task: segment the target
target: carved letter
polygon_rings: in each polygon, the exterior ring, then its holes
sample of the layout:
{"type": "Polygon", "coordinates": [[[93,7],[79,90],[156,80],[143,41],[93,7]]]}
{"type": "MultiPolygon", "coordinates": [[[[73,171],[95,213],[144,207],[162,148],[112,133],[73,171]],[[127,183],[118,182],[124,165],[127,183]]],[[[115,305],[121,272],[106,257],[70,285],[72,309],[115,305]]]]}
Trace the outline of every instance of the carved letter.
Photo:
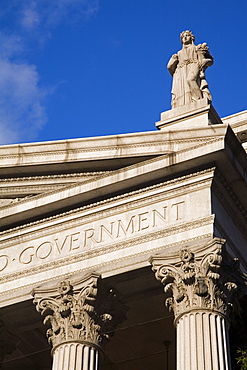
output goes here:
{"type": "Polygon", "coordinates": [[[78,232],[71,235],[70,251],[77,249],[81,248],[80,247],[79,236],[80,238],[80,232],[78,232]]]}
{"type": "Polygon", "coordinates": [[[103,231],[112,238],[113,238],[113,228],[114,222],[111,222],[110,231],[102,224],[101,226],[100,224],[100,242],[104,241],[103,240],[103,231]]]}
{"type": "Polygon", "coordinates": [[[172,204],[173,218],[176,221],[183,219],[183,211],[184,201],[180,202],[177,203],[173,204],[172,204]]]}
{"type": "Polygon", "coordinates": [[[157,226],[156,221],[156,216],[157,214],[158,218],[165,222],[167,221],[167,206],[163,207],[163,215],[156,210],[155,209],[151,212],[153,212],[153,227],[157,226]]]}
{"type": "Polygon", "coordinates": [[[37,258],[41,259],[45,259],[51,254],[52,250],[52,244],[49,242],[45,242],[41,244],[40,244],[36,251],[36,254],[37,258]]]}
{"type": "Polygon", "coordinates": [[[28,260],[25,260],[25,252],[29,250],[34,250],[34,247],[28,247],[22,251],[19,257],[19,259],[20,263],[25,264],[29,264],[33,259],[34,253],[31,253],[31,251],[27,254],[28,258],[28,260]]]}
{"type": "Polygon", "coordinates": [[[143,224],[143,223],[148,221],[148,218],[146,217],[142,217],[149,214],[149,212],[144,212],[139,214],[138,215],[138,222],[139,226],[138,231],[139,231],[149,228],[149,224],[145,224],[147,225],[143,224]]]}
{"type": "Polygon", "coordinates": [[[117,235],[116,237],[119,237],[120,235],[120,230],[121,228],[124,233],[124,235],[126,235],[130,227],[131,227],[131,233],[135,232],[134,231],[134,224],[133,220],[135,216],[134,214],[130,219],[130,220],[126,228],[124,226],[121,220],[118,220],[118,224],[117,235]]]}
{"type": "Polygon", "coordinates": [[[93,243],[100,243],[94,238],[95,230],[96,229],[91,228],[90,229],[86,229],[85,231],[84,240],[83,247],[86,247],[87,246],[87,242],[90,238],[93,243]]]}
{"type": "Polygon", "coordinates": [[[60,245],[59,247],[58,239],[55,239],[55,243],[58,251],[60,254],[63,249],[70,235],[67,235],[64,240],[60,248],[60,245]]]}
{"type": "Polygon", "coordinates": [[[4,270],[7,266],[9,261],[9,259],[7,255],[1,255],[0,258],[0,272],[4,270]]]}

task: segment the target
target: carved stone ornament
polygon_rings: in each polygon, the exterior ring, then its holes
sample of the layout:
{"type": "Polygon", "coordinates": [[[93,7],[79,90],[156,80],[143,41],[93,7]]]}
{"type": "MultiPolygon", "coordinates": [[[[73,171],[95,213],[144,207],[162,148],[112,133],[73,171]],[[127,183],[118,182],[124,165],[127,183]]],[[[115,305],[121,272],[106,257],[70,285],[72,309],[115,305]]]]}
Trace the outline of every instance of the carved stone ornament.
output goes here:
{"type": "Polygon", "coordinates": [[[40,299],[40,289],[34,290],[33,294],[35,298],[36,309],[44,316],[44,324],[49,324],[50,328],[47,331],[48,341],[52,344],[53,349],[59,345],[71,341],[76,342],[87,343],[98,348],[102,346],[105,340],[109,338],[113,333],[114,328],[124,320],[127,310],[126,306],[117,300],[116,293],[112,290],[102,292],[103,287],[99,293],[98,284],[99,275],[92,275],[75,286],[68,280],[64,280],[59,283],[56,290],[51,293],[43,291],[44,296],[40,299]],[[49,296],[45,296],[46,292],[49,296]]]}
{"type": "Polygon", "coordinates": [[[201,99],[206,98],[211,102],[212,98],[208,88],[208,84],[205,77],[205,70],[213,64],[213,58],[206,43],[195,45],[194,43],[195,37],[189,29],[181,33],[180,38],[182,45],[182,49],[177,54],[173,54],[168,63],[167,68],[173,77],[172,94],[172,108],[175,108],[189,104],[201,99]]]}
{"type": "Polygon", "coordinates": [[[172,292],[172,297],[166,298],[166,304],[170,310],[174,310],[175,320],[187,312],[194,310],[207,310],[216,311],[222,315],[227,316],[231,307],[236,303],[241,295],[246,294],[246,287],[247,277],[240,271],[238,259],[230,257],[228,253],[225,251],[224,244],[221,239],[215,238],[209,248],[205,248],[205,254],[199,257],[194,254],[190,248],[181,248],[180,253],[179,260],[170,264],[166,263],[162,264],[162,257],[152,257],[153,268],[156,277],[164,286],[164,292],[172,292]]]}

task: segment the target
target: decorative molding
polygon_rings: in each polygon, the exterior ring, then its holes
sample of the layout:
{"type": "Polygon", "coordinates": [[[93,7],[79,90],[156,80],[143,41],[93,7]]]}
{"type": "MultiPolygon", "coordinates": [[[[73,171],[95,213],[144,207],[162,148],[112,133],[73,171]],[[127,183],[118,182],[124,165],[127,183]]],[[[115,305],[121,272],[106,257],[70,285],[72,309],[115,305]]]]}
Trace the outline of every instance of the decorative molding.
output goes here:
{"type": "MultiPolygon", "coordinates": [[[[140,195],[150,192],[149,191],[162,189],[164,187],[174,185],[179,185],[187,180],[192,179],[196,181],[196,178],[204,175],[209,176],[214,174],[215,167],[194,173],[170,180],[154,185],[120,195],[113,197],[111,197],[105,200],[97,202],[65,212],[33,222],[16,227],[11,229],[5,230],[0,232],[0,236],[8,235],[16,231],[20,231],[27,228],[38,225],[41,225],[51,221],[56,221],[60,222],[61,218],[67,217],[72,215],[76,217],[78,213],[88,210],[93,210],[102,205],[107,205],[116,201],[125,200],[133,205],[136,204],[146,204],[146,202],[155,197],[155,202],[157,199],[157,194],[155,195],[152,194],[144,199],[139,199],[134,201],[130,198],[140,195]]],[[[181,189],[169,189],[171,190],[164,189],[163,193],[159,195],[161,199],[164,199],[164,192],[171,197],[180,193],[181,193],[181,189]]],[[[212,181],[208,177],[207,179],[203,179],[198,181],[194,184],[189,184],[189,189],[203,186],[208,181],[212,181]]],[[[112,210],[103,211],[97,212],[97,218],[102,217],[102,214],[106,215],[106,212],[112,212],[112,210]]],[[[85,220],[85,217],[93,217],[91,216],[82,216],[74,222],[81,222],[85,220]]],[[[62,228],[64,228],[67,223],[71,223],[71,220],[62,223],[62,228]]],[[[125,205],[117,206],[118,210],[115,212],[121,211],[120,207],[125,207],[125,205]]],[[[184,190],[184,194],[188,192],[188,186],[186,183],[186,189],[184,190]]],[[[55,225],[52,225],[52,230],[54,231],[56,227],[55,225]]],[[[37,230],[35,230],[35,235],[37,238],[37,230]]],[[[47,229],[45,232],[47,236],[47,229]]],[[[22,234],[22,239],[24,236],[22,234]]],[[[6,241],[3,242],[6,244],[6,241]]]]}
{"type": "Polygon", "coordinates": [[[34,181],[38,181],[59,179],[70,179],[88,177],[98,175],[111,173],[111,171],[93,171],[95,172],[91,172],[71,173],[67,174],[47,175],[35,176],[8,178],[0,179],[0,183],[11,182],[17,182],[34,181]]]}
{"type": "Polygon", "coordinates": [[[215,311],[224,316],[229,315],[229,310],[237,301],[238,297],[247,293],[247,275],[241,272],[238,259],[231,257],[225,250],[223,240],[215,238],[212,242],[205,246],[203,255],[196,256],[190,248],[182,248],[176,262],[169,263],[167,257],[153,257],[151,261],[156,278],[164,285],[164,292],[172,292],[172,296],[166,299],[166,304],[170,310],[173,310],[175,317],[175,323],[183,315],[194,310],[206,310],[215,311]]]}
{"type": "Polygon", "coordinates": [[[58,284],[56,289],[52,288],[38,288],[33,291],[35,305],[37,310],[44,317],[44,324],[49,324],[50,328],[47,331],[48,342],[51,343],[54,351],[56,347],[67,342],[88,343],[100,349],[104,343],[113,333],[114,328],[124,321],[128,309],[117,298],[117,294],[113,289],[108,290],[102,286],[99,290],[99,275],[93,274],[79,281],[74,283],[69,280],[63,280],[58,284]]]}
{"type": "MultiPolygon", "coordinates": [[[[178,155],[181,153],[188,152],[186,151],[197,149],[202,147],[202,143],[198,143],[198,142],[197,140],[197,145],[192,146],[184,148],[184,149],[178,151],[177,150],[175,154],[178,155]]],[[[207,139],[209,140],[206,140],[205,145],[214,143],[220,141],[222,141],[222,136],[218,137],[214,138],[216,137],[214,137],[210,139],[208,137],[207,139]]]]}
{"type": "MultiPolygon", "coordinates": [[[[56,194],[57,192],[67,190],[72,188],[78,186],[78,183],[74,183],[70,184],[66,184],[63,188],[53,190],[48,192],[44,195],[43,193],[41,194],[36,195],[32,196],[32,201],[35,200],[42,198],[45,196],[51,196],[52,194],[56,194]]],[[[99,179],[109,175],[109,173],[105,174],[97,175],[97,177],[93,179],[94,180],[99,180],[99,179]]],[[[30,201],[27,196],[19,201],[19,203],[23,204],[29,201],[30,201]]],[[[92,180],[92,179],[91,178],[84,181],[83,180],[83,185],[84,185],[93,181],[92,180]]],[[[2,207],[2,209],[6,208],[10,208],[12,205],[8,206],[6,206],[2,207]]]]}
{"type": "Polygon", "coordinates": [[[204,142],[208,143],[210,141],[215,141],[215,136],[208,136],[205,138],[198,138],[194,139],[192,138],[188,138],[177,140],[166,140],[150,142],[139,143],[120,145],[98,146],[96,150],[95,147],[91,148],[68,149],[52,151],[38,152],[25,152],[9,155],[0,155],[0,159],[14,158],[22,156],[25,157],[41,157],[52,156],[54,159],[54,155],[57,157],[62,155],[66,155],[66,157],[71,156],[75,153],[78,158],[78,154],[83,153],[98,152],[114,150],[115,151],[123,151],[124,149],[135,148],[158,147],[160,144],[163,148],[165,145],[170,146],[171,143],[182,143],[187,142],[191,143],[200,141],[200,142],[204,143],[204,142]]]}

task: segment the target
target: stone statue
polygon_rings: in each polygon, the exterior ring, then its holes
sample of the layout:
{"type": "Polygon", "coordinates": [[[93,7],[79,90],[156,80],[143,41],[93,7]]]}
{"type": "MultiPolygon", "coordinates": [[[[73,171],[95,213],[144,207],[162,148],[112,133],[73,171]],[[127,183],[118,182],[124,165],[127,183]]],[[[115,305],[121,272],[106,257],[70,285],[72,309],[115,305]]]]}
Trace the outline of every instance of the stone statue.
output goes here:
{"type": "Polygon", "coordinates": [[[172,94],[172,108],[174,108],[188,104],[192,102],[206,97],[211,103],[212,99],[204,73],[207,67],[213,65],[213,58],[210,53],[206,43],[195,45],[194,42],[195,38],[191,31],[187,30],[181,33],[180,38],[182,45],[182,49],[172,56],[169,61],[167,67],[173,77],[172,94]]]}

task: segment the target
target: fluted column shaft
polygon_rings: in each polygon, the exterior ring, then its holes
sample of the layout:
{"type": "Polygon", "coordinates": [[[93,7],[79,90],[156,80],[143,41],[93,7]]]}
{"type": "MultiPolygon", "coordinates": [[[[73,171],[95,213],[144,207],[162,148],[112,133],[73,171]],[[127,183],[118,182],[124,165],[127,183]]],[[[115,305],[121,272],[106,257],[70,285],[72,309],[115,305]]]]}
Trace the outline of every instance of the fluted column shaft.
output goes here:
{"type": "Polygon", "coordinates": [[[229,353],[228,330],[226,320],[223,316],[215,312],[203,311],[193,311],[185,314],[177,320],[177,370],[230,370],[231,368],[229,353]]]}
{"type": "Polygon", "coordinates": [[[52,370],[101,370],[101,355],[98,349],[94,347],[89,344],[86,344],[73,342],[71,343],[66,343],[62,344],[56,348],[53,352],[53,363],[52,370]]]}

